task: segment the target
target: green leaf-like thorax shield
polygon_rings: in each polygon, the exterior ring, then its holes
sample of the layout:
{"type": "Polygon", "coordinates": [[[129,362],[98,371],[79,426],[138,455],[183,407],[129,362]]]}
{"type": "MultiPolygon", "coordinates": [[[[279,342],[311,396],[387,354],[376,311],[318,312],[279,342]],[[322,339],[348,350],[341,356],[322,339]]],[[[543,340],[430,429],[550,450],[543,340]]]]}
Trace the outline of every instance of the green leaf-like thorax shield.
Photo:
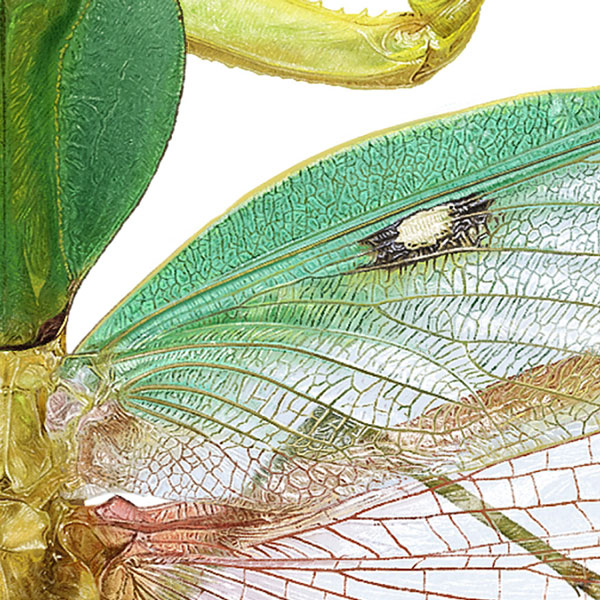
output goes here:
{"type": "Polygon", "coordinates": [[[172,128],[182,80],[183,56],[183,34],[178,6],[175,0],[0,0],[0,60],[2,69],[0,103],[0,222],[2,250],[0,256],[0,348],[42,344],[58,334],[75,288],[138,201],[154,173],[172,128]]]}

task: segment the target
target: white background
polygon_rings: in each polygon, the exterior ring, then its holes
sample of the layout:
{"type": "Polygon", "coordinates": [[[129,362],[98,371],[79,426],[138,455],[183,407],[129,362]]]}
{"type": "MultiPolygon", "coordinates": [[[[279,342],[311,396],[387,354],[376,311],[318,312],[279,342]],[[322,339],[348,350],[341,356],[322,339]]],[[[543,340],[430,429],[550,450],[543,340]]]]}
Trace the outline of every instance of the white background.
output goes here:
{"type": "MultiPolygon", "coordinates": [[[[71,314],[68,332],[69,349],[138,282],[208,221],[224,212],[239,197],[294,164],[335,145],[376,130],[524,92],[600,85],[600,3],[590,0],[486,0],[476,34],[461,56],[432,80],[419,88],[406,90],[358,91],[267,77],[188,57],[183,98],[174,135],[156,176],[143,200],[90,274],[77,295],[71,314]]],[[[353,12],[366,5],[397,10],[404,8],[403,0],[339,0],[353,12]]]]}

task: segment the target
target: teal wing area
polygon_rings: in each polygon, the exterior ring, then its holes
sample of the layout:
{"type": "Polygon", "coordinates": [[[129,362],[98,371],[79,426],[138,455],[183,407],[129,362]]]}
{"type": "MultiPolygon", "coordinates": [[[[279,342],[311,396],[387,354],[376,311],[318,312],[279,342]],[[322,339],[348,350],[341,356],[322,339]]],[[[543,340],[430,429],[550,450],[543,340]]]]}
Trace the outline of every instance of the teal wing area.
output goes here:
{"type": "Polygon", "coordinates": [[[63,366],[63,385],[49,403],[49,428],[73,444],[77,475],[91,489],[125,490],[175,499],[221,502],[282,510],[287,506],[330,502],[435,476],[465,472],[597,430],[599,313],[598,152],[600,144],[597,91],[551,94],[515,100],[385,133],[312,161],[244,202],[183,248],[108,316],[63,366]]]}
{"type": "Polygon", "coordinates": [[[344,242],[357,241],[397,219],[435,204],[503,187],[593,153],[598,137],[597,121],[600,97],[597,91],[558,93],[524,98],[402,128],[356,144],[300,167],[238,206],[192,241],[105,318],[80,347],[81,351],[119,350],[144,344],[155,329],[163,329],[178,318],[180,308],[193,306],[202,314],[234,305],[254,291],[313,273],[312,265],[323,256],[354,260],[357,265],[366,261],[344,242]]]}

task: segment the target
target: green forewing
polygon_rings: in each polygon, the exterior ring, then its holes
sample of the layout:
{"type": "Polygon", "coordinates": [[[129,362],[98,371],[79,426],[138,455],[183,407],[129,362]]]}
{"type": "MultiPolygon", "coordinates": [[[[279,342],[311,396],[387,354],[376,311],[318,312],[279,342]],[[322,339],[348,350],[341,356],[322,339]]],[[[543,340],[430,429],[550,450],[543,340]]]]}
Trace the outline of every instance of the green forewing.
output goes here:
{"type": "Polygon", "coordinates": [[[595,91],[555,93],[510,101],[399,129],[347,148],[305,166],[237,207],[192,241],[109,315],[84,342],[82,350],[100,349],[109,341],[113,351],[144,343],[148,336],[174,323],[193,306],[196,316],[234,306],[257,291],[278,283],[290,281],[313,271],[313,261],[343,260],[341,269],[349,269],[370,259],[357,251],[355,243],[386,222],[438,203],[513,183],[600,150],[600,93],[595,91]]]}
{"type": "Polygon", "coordinates": [[[240,205],[182,249],[109,315],[64,365],[63,376],[72,390],[86,387],[100,405],[77,433],[86,481],[100,486],[174,498],[284,502],[343,496],[395,482],[402,471],[422,477],[478,467],[600,429],[597,411],[600,322],[600,201],[600,99],[597,91],[549,94],[519,99],[386,133],[311,162],[240,205]],[[97,467],[103,452],[120,457],[110,466],[97,467]]]}
{"type": "Polygon", "coordinates": [[[132,3],[119,0],[2,0],[0,7],[2,86],[0,157],[2,177],[2,295],[0,313],[0,346],[32,345],[53,336],[75,288],[137,202],[153,174],[171,131],[182,79],[183,35],[176,0],[156,0],[132,3]]]}

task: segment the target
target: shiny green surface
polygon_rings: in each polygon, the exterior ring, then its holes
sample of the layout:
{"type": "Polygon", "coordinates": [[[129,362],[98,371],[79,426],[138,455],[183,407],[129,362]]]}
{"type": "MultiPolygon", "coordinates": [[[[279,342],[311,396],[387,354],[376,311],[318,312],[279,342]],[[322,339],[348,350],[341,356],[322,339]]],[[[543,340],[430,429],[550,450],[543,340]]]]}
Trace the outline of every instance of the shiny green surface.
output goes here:
{"type": "Polygon", "coordinates": [[[0,144],[2,259],[0,317],[0,347],[35,344],[52,337],[77,285],[139,199],[154,172],[172,128],[182,77],[182,34],[178,6],[171,0],[130,4],[116,0],[57,0],[47,1],[3,0],[0,6],[2,89],[0,144]]]}
{"type": "Polygon", "coordinates": [[[291,172],[289,176],[242,203],[192,241],[100,323],[83,344],[81,351],[97,350],[109,343],[112,351],[122,351],[165,329],[166,323],[186,316],[192,306],[202,314],[236,305],[258,289],[303,277],[314,257],[325,256],[324,261],[344,260],[338,269],[347,270],[370,259],[352,243],[394,218],[475,192],[492,192],[495,186],[513,185],[518,180],[597,151],[596,144],[600,139],[600,93],[594,90],[533,95],[402,128],[348,147],[291,172]]]}

